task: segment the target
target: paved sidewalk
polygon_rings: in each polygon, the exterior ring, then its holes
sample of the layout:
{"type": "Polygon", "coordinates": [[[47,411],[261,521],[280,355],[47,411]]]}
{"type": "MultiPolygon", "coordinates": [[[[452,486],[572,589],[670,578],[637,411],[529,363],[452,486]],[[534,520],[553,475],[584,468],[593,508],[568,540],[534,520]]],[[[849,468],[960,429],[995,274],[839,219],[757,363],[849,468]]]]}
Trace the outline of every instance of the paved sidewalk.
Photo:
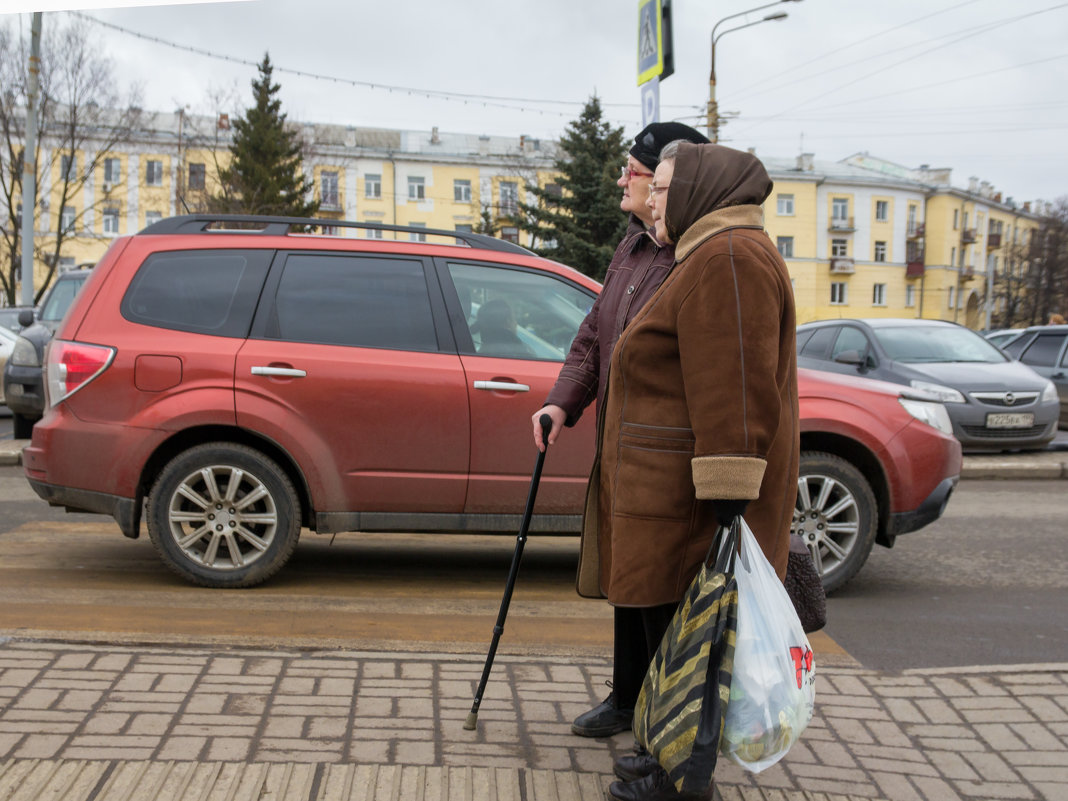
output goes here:
{"type": "MultiPolygon", "coordinates": [[[[365,799],[565,801],[603,798],[614,758],[631,748],[629,732],[603,741],[571,736],[568,721],[604,695],[610,662],[592,658],[498,655],[476,732],[462,729],[482,667],[482,656],[416,652],[286,651],[95,645],[9,640],[0,643],[0,800],[5,801],[165,801],[183,799],[206,801],[361,801],[365,799]]],[[[817,659],[817,717],[785,760],[756,777],[722,762],[717,775],[718,796],[725,801],[936,801],[1068,798],[1068,664],[880,673],[851,666],[846,658],[817,659]]]]}

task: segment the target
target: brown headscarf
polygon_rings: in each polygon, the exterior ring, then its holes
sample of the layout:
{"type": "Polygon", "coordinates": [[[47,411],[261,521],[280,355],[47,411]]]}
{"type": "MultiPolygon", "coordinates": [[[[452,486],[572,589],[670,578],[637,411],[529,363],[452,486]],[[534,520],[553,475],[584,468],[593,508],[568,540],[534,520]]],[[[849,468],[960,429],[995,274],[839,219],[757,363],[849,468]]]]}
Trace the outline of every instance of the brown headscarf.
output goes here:
{"type": "Polygon", "coordinates": [[[762,163],[752,154],[715,144],[693,144],[686,142],[679,145],[669,191],[664,220],[668,235],[675,243],[692,224],[705,215],[719,208],[746,204],[759,205],[771,194],[773,183],[762,163]]]}

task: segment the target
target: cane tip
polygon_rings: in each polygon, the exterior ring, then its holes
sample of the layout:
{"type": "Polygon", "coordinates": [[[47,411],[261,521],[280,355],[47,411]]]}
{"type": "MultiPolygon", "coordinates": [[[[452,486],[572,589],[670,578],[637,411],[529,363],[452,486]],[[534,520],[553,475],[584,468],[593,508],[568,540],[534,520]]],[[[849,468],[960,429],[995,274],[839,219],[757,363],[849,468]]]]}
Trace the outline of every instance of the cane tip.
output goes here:
{"type": "Polygon", "coordinates": [[[477,712],[472,711],[468,715],[463,726],[464,730],[475,730],[477,725],[477,712]]]}

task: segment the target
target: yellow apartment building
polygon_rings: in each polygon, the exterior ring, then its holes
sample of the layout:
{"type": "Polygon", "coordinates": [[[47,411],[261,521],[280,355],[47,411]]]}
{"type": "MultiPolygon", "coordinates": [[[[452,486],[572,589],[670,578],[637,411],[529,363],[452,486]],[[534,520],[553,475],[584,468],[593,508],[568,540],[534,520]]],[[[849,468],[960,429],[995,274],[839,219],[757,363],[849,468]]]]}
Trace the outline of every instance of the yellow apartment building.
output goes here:
{"type": "MultiPolygon", "coordinates": [[[[786,260],[794,283],[798,322],[837,317],[918,317],[954,320],[976,329],[985,326],[988,295],[995,313],[998,302],[991,280],[1000,270],[1023,270],[1028,244],[1041,219],[1028,203],[1018,205],[974,178],[966,189],[952,186],[950,169],[907,168],[862,153],[831,163],[806,153],[793,159],[762,157],[776,185],[765,206],[765,227],[786,260]]],[[[305,169],[312,179],[322,218],[453,231],[477,230],[485,217],[494,223],[499,237],[530,247],[538,245],[507,220],[529,199],[528,186],[552,184],[556,143],[529,138],[309,124],[298,126],[305,149],[305,169]]],[[[39,242],[46,246],[60,220],[71,237],[64,244],[59,270],[99,259],[115,237],[134,233],[164,217],[203,210],[206,197],[218,191],[218,172],[227,162],[230,131],[228,116],[206,117],[179,113],[148,115],[148,124],[116,152],[59,154],[38,192],[44,200],[36,219],[39,242]],[[74,198],[61,205],[58,195],[62,170],[78,170],[95,161],[97,167],[74,198]]],[[[423,234],[339,227],[325,232],[342,236],[424,238],[423,234]]],[[[47,274],[44,264],[34,267],[37,287],[47,274]]]]}

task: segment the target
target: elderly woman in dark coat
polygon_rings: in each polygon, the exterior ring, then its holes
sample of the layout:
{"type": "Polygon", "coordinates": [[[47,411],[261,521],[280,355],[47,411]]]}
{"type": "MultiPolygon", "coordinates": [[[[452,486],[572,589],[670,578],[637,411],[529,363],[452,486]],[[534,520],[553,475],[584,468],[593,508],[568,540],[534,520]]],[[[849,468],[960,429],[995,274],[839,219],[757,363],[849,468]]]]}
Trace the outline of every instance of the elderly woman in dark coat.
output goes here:
{"type": "MultiPolygon", "coordinates": [[[[657,238],[676,243],[676,264],[655,294],[621,334],[613,354],[596,470],[587,504],[579,579],[580,594],[604,597],[616,606],[653,607],[678,602],[706,555],[719,525],[742,513],[781,579],[785,572],[798,469],[799,447],[794,305],[791,284],[785,264],[764,230],[761,204],[770,194],[772,182],[756,156],[717,145],[671,144],[662,155],[649,195],[657,238]]],[[[680,798],[653,761],[638,756],[616,772],[633,781],[613,783],[610,796],[629,801],[680,798]]]]}

